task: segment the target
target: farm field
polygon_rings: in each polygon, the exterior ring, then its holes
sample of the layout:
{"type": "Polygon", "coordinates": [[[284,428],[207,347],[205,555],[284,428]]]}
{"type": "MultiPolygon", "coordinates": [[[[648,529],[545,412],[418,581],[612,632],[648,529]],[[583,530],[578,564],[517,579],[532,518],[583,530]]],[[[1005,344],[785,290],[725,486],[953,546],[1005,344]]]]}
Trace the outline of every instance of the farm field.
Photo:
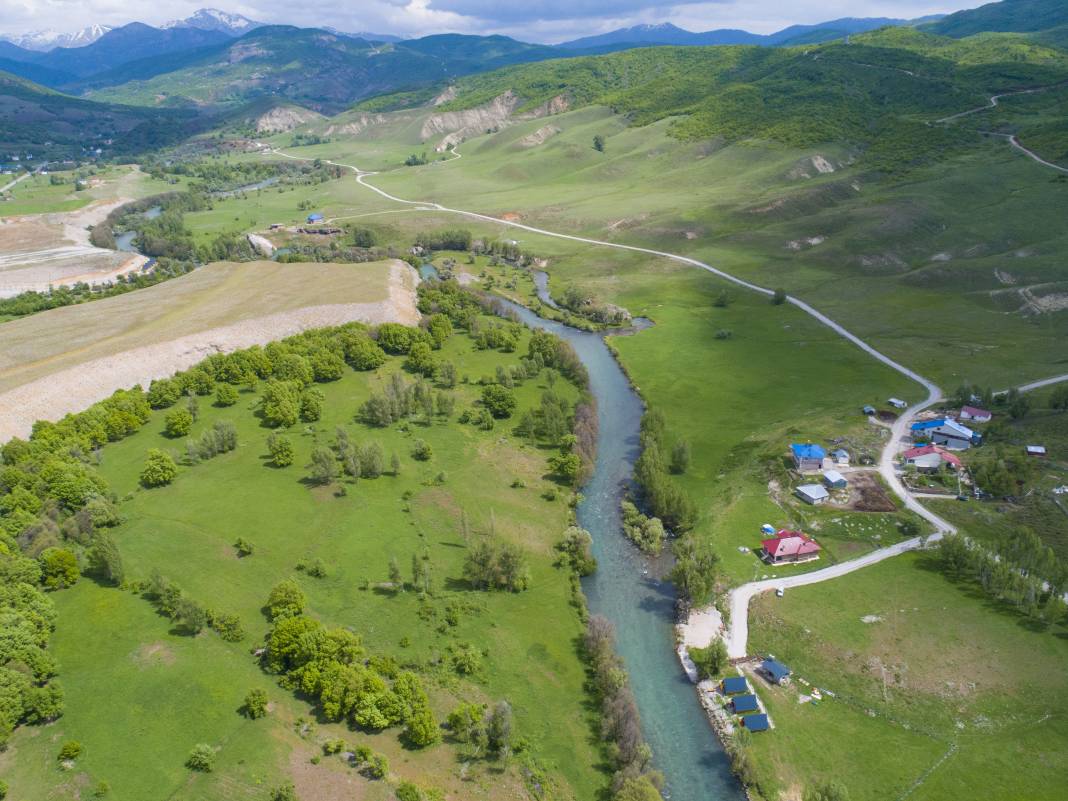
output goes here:
{"type": "Polygon", "coordinates": [[[753,737],[752,756],[764,787],[784,790],[831,777],[843,783],[853,799],[881,799],[909,793],[910,799],[941,799],[957,794],[987,799],[1057,799],[1068,778],[1065,756],[1068,731],[1062,713],[1068,694],[1063,665],[1068,653],[1064,627],[1036,628],[1011,610],[941,576],[929,554],[908,554],[825,584],[790,590],[784,598],[762,597],[754,601],[750,626],[751,643],[757,653],[773,653],[812,685],[835,692],[816,706],[798,703],[798,692],[807,689],[795,680],[790,689],[774,688],[757,679],[758,693],[767,701],[776,729],[753,737]],[[1014,769],[1021,760],[1028,764],[1026,772],[1014,769]]]}
{"type": "Polygon", "coordinates": [[[25,434],[34,420],[76,411],[110,394],[118,386],[132,386],[189,366],[214,349],[230,350],[272,340],[307,328],[350,321],[411,323],[418,319],[414,296],[415,273],[398,261],[348,265],[251,263],[213,263],[184,276],[137,292],[49,311],[4,324],[4,349],[0,361],[0,397],[12,411],[5,415],[1,438],[25,434]]]}
{"type": "MultiPolygon", "coordinates": [[[[136,593],[83,581],[55,595],[60,621],[52,642],[67,692],[66,714],[51,726],[21,728],[0,763],[11,797],[73,799],[86,784],[108,781],[111,799],[259,799],[290,774],[301,798],[357,797],[385,801],[402,779],[469,799],[524,794],[524,782],[537,781],[557,799],[595,798],[607,782],[575,642],[582,630],[566,571],[555,566],[555,545],[569,521],[565,493],[546,501],[546,450],[521,443],[504,420],[491,432],[443,418],[373,429],[353,421],[357,407],[401,369],[398,357],[373,373],[347,373],[338,381],[317,385],[325,395],[322,420],[289,430],[296,451],[293,466],[277,469],[266,463],[268,430],[254,413],[257,395],[244,390],[233,408],[218,409],[202,398],[193,438],[222,419],[237,425],[238,450],[181,469],[171,487],[139,490],[137,477],[149,448],[184,452],[183,442],[163,437],[163,411],[133,436],[103,448],[100,469],[119,498],[123,522],[113,533],[124,558],[128,582],[143,581],[157,568],[193,599],[239,616],[248,634],[241,643],[224,643],[215,633],[185,636],[136,593]],[[516,754],[505,763],[460,756],[464,748],[448,740],[421,750],[402,746],[396,728],[374,735],[314,719],[307,700],[277,686],[252,655],[269,626],[261,611],[271,585],[294,576],[308,597],[310,614],[327,624],[346,627],[361,637],[369,655],[393,658],[423,675],[439,722],[461,701],[491,704],[505,698],[513,706],[516,754]],[[374,442],[400,458],[400,473],[315,488],[303,468],[315,446],[332,443],[340,427],[360,446],[374,442]],[[491,534],[522,549],[530,565],[531,588],[521,593],[473,591],[461,575],[467,549],[491,534]],[[321,742],[338,737],[386,755],[391,769],[387,781],[368,782],[334,756],[319,758],[321,742]],[[432,595],[386,588],[394,558],[408,577],[412,555],[425,555],[434,579],[432,595]],[[265,719],[250,721],[238,713],[247,690],[265,688],[272,707],[265,719]],[[218,748],[212,773],[191,773],[182,763],[197,742],[218,748]],[[466,643],[477,651],[479,667],[469,676],[455,673],[448,655],[466,643]],[[56,770],[56,749],[68,739],[77,739],[85,748],[73,771],[56,770]],[[416,440],[425,440],[434,452],[425,463],[410,456],[416,440]],[[318,579],[296,565],[322,559],[327,575],[318,579]],[[254,554],[239,559],[233,544],[239,536],[254,543],[254,554]]],[[[457,333],[437,354],[473,380],[519,361],[525,340],[513,355],[475,349],[472,340],[457,333]]],[[[547,385],[542,377],[517,386],[518,411],[534,406],[547,385]]],[[[473,404],[481,388],[464,382],[455,391],[458,412],[473,404]]],[[[578,391],[559,380],[554,391],[573,402],[578,391]]]]}

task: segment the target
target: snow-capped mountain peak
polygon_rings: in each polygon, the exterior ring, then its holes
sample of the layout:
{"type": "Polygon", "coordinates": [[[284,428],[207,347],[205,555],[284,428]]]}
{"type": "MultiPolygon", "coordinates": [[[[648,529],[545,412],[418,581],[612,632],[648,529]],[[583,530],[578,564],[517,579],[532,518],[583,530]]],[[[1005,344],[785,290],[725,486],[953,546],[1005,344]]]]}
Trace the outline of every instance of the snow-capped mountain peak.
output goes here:
{"type": "Polygon", "coordinates": [[[190,16],[181,20],[175,20],[165,23],[162,28],[175,28],[182,27],[221,32],[233,36],[240,36],[257,27],[261,27],[263,23],[252,20],[239,14],[235,14],[212,8],[204,8],[198,10],[190,16]]]}
{"type": "Polygon", "coordinates": [[[72,33],[62,33],[49,29],[16,35],[0,35],[0,39],[10,42],[24,49],[42,52],[47,52],[59,47],[65,47],[72,48],[85,46],[93,43],[106,33],[111,30],[111,26],[99,25],[92,25],[72,33]]]}

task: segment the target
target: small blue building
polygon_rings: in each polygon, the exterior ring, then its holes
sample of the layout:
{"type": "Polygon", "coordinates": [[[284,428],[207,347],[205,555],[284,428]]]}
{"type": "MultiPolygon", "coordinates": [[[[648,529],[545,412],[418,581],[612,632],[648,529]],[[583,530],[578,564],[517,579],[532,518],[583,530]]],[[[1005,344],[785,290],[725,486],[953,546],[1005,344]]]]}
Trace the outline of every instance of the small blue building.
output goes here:
{"type": "Polygon", "coordinates": [[[826,455],[824,449],[818,445],[810,443],[796,443],[791,445],[791,449],[795,465],[798,470],[803,472],[818,471],[823,468],[823,461],[826,455]]]}
{"type": "Polygon", "coordinates": [[[739,714],[744,713],[757,712],[760,708],[755,694],[738,695],[732,699],[731,703],[734,712],[739,714]]]}
{"type": "Polygon", "coordinates": [[[324,221],[324,216],[320,213],[313,213],[307,216],[307,223],[316,223],[324,221]]]}
{"type": "Polygon", "coordinates": [[[726,677],[720,682],[720,691],[725,695],[732,695],[747,692],[749,688],[746,678],[742,676],[726,677]]]}
{"type": "Polygon", "coordinates": [[[788,683],[791,672],[789,668],[777,660],[771,658],[764,660],[759,671],[772,683],[781,685],[788,683]]]}
{"type": "Polygon", "coordinates": [[[744,727],[752,732],[765,731],[770,728],[769,720],[766,714],[754,714],[743,717],[741,722],[744,727]]]}

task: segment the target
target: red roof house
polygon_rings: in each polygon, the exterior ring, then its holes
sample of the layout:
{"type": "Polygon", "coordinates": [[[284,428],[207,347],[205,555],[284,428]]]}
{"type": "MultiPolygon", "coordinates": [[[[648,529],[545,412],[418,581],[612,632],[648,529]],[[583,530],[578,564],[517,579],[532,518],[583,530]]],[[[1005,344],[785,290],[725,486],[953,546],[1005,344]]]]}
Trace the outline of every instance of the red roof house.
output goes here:
{"type": "Polygon", "coordinates": [[[960,468],[963,464],[958,456],[936,445],[928,445],[914,448],[905,452],[903,457],[906,465],[911,465],[922,471],[937,471],[945,463],[952,465],[954,469],[960,468]]]}
{"type": "Polygon", "coordinates": [[[961,408],[960,419],[965,420],[969,420],[977,422],[989,422],[992,418],[992,413],[989,411],[970,406],[965,406],[961,408]]]}
{"type": "Polygon", "coordinates": [[[819,558],[820,545],[807,535],[798,531],[784,530],[777,532],[775,536],[762,542],[761,554],[763,559],[771,564],[793,563],[812,560],[819,558]]]}

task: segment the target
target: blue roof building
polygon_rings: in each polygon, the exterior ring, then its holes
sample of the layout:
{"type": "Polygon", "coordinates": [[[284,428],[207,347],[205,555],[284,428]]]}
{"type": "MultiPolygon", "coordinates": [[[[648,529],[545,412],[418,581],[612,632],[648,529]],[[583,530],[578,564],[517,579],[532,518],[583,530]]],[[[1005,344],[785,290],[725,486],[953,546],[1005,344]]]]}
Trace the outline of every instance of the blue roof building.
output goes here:
{"type": "Polygon", "coordinates": [[[310,223],[322,222],[324,220],[324,216],[320,213],[313,213],[307,216],[307,222],[310,223]]]}
{"type": "Polygon", "coordinates": [[[721,681],[720,688],[722,693],[726,695],[730,695],[747,692],[749,688],[746,678],[742,676],[726,677],[721,681]]]}
{"type": "Polygon", "coordinates": [[[759,706],[756,694],[747,694],[734,697],[731,702],[735,713],[744,713],[755,712],[759,710],[759,706]]]}
{"type": "Polygon", "coordinates": [[[760,670],[769,680],[776,684],[782,684],[786,682],[791,674],[791,672],[789,668],[777,660],[769,658],[762,663],[760,670]]]}
{"type": "Polygon", "coordinates": [[[752,714],[742,718],[742,725],[747,729],[754,732],[768,730],[770,726],[768,718],[766,714],[752,714]]]}
{"type": "Polygon", "coordinates": [[[797,469],[803,472],[810,471],[817,471],[821,469],[823,465],[823,461],[826,455],[824,449],[818,445],[810,443],[796,443],[791,445],[791,449],[795,465],[797,469]]]}

